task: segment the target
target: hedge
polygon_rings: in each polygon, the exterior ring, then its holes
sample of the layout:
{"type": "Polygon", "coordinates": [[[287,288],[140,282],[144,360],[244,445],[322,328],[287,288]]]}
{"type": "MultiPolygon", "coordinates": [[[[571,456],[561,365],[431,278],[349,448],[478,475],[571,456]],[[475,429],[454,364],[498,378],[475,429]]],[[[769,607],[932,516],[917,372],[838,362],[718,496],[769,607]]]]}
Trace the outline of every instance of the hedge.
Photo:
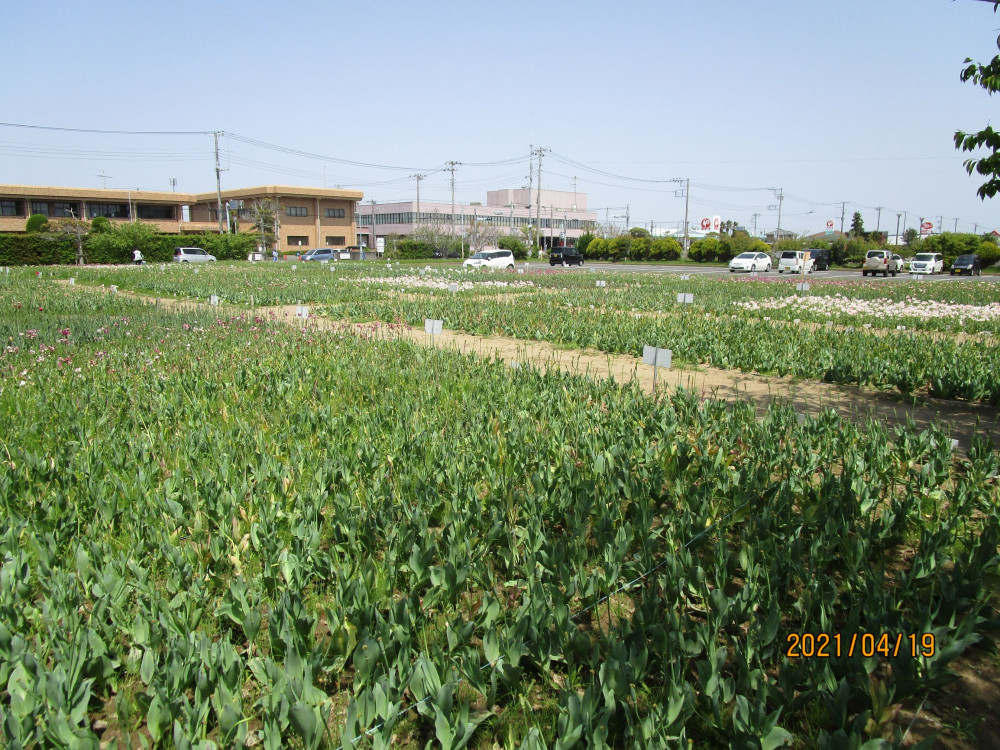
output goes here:
{"type": "MultiPolygon", "coordinates": [[[[147,262],[172,262],[174,249],[179,246],[192,246],[201,247],[221,260],[245,260],[250,253],[256,250],[256,236],[247,234],[194,234],[190,235],[154,235],[139,248],[147,262]]],[[[76,245],[72,237],[43,233],[28,234],[0,234],[0,265],[6,266],[75,264],[76,259],[76,245]]],[[[132,261],[131,249],[121,249],[110,252],[101,252],[84,240],[84,261],[93,264],[113,264],[128,263],[132,261]]]]}

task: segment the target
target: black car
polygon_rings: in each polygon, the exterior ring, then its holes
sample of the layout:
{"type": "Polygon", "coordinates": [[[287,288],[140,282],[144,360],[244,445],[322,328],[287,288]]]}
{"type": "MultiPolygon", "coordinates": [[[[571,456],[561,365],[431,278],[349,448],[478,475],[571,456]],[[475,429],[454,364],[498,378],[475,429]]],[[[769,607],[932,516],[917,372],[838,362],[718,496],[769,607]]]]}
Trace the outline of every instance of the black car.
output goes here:
{"type": "Polygon", "coordinates": [[[560,264],[565,266],[574,265],[582,266],[584,262],[582,255],[573,247],[554,247],[549,254],[549,263],[551,267],[560,264]]]}
{"type": "Polygon", "coordinates": [[[822,271],[829,270],[831,264],[830,251],[827,249],[824,248],[820,249],[810,249],[809,252],[814,261],[814,271],[822,271]]]}
{"type": "Polygon", "coordinates": [[[970,275],[982,275],[982,265],[980,257],[974,254],[967,254],[958,257],[952,264],[950,271],[951,275],[968,273],[970,275]]]}

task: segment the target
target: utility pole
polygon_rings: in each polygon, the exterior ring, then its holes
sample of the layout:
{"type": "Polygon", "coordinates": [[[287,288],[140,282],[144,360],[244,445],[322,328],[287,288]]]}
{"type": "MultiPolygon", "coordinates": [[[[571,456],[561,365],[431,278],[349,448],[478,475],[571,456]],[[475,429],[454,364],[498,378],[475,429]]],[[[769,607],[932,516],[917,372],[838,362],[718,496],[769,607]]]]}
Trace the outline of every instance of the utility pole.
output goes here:
{"type": "MultiPolygon", "coordinates": [[[[371,225],[372,227],[371,244],[372,249],[374,253],[377,245],[376,240],[376,220],[375,211],[376,201],[371,198],[371,225]]],[[[364,259],[363,252],[362,250],[362,259],[364,259]]]]}
{"type": "Polygon", "coordinates": [[[537,188],[536,209],[536,244],[540,244],[540,212],[541,210],[540,195],[542,187],[542,160],[544,152],[549,149],[542,147],[537,148],[538,164],[537,188]]]}
{"type": "Polygon", "coordinates": [[[169,181],[171,186],[172,192],[176,191],[177,178],[170,178],[169,181]]]}
{"type": "Polygon", "coordinates": [[[954,233],[958,234],[957,233],[957,229],[958,219],[956,216],[955,220],[954,229],[954,233]]]}
{"type": "Polygon", "coordinates": [[[898,249],[900,243],[899,239],[900,235],[899,234],[900,220],[902,216],[902,212],[897,212],[896,240],[895,245],[898,249]]]}
{"type": "Polygon", "coordinates": [[[684,236],[684,240],[682,250],[682,258],[686,260],[688,258],[689,240],[689,204],[690,182],[690,178],[686,178],[684,191],[685,203],[684,236]]]}
{"type": "Polygon", "coordinates": [[[626,260],[630,260],[631,246],[631,239],[632,239],[630,223],[630,208],[628,203],[626,209],[626,231],[628,235],[627,256],[626,260]]]}
{"type": "Polygon", "coordinates": [[[420,182],[426,175],[417,173],[410,176],[416,179],[416,213],[414,225],[418,224],[420,220],[420,182]]]}
{"type": "Polygon", "coordinates": [[[938,225],[939,229],[939,234],[943,234],[943,216],[939,216],[939,221],[938,225]]]}
{"type": "Polygon", "coordinates": [[[221,169],[219,155],[219,146],[218,142],[219,136],[219,131],[213,132],[214,144],[215,167],[217,186],[217,210],[219,222],[219,232],[221,235],[224,231],[223,224],[224,226],[221,187],[221,169]]]}
{"type": "MultiPolygon", "coordinates": [[[[455,233],[455,169],[458,164],[456,161],[448,161],[446,169],[451,172],[450,184],[451,186],[451,208],[452,230],[451,234],[453,240],[455,233]]],[[[463,259],[464,257],[464,249],[463,251],[463,259]]]]}
{"type": "Polygon", "coordinates": [[[846,201],[843,201],[842,204],[841,227],[840,229],[842,238],[844,234],[844,226],[846,206],[846,201]]]}
{"type": "Polygon", "coordinates": [[[756,239],[757,233],[757,218],[762,215],[759,213],[755,213],[752,215],[753,221],[753,228],[753,234],[756,239]]]}
{"type": "Polygon", "coordinates": [[[780,187],[776,192],[776,196],[778,199],[778,223],[776,231],[774,248],[776,249],[779,241],[780,241],[780,229],[783,200],[783,191],[780,187]]]}
{"type": "Polygon", "coordinates": [[[880,230],[880,219],[881,211],[885,208],[883,207],[876,207],[877,213],[878,211],[877,217],[877,221],[876,232],[877,234],[880,230]]]}

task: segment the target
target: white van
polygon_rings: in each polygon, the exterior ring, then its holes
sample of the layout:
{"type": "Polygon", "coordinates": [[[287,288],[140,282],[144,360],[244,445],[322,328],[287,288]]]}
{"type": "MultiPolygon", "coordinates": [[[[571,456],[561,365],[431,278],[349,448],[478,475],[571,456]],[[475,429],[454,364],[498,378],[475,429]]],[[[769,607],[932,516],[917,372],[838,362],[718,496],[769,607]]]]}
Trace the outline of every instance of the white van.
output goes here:
{"type": "Polygon", "coordinates": [[[793,273],[807,274],[813,272],[815,265],[815,259],[812,259],[810,251],[786,251],[781,252],[778,265],[778,272],[782,273],[786,271],[793,273]]]}

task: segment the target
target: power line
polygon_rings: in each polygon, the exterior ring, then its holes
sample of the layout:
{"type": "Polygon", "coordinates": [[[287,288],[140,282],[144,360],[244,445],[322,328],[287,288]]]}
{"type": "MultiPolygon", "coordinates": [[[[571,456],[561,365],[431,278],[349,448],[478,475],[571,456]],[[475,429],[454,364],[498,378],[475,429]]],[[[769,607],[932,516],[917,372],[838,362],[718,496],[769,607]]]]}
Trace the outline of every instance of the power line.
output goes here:
{"type": "Polygon", "coordinates": [[[76,128],[47,126],[0,122],[0,126],[27,129],[41,130],[63,132],[72,132],[113,135],[213,135],[216,131],[143,131],[121,130],[111,130],[76,128]]]}

